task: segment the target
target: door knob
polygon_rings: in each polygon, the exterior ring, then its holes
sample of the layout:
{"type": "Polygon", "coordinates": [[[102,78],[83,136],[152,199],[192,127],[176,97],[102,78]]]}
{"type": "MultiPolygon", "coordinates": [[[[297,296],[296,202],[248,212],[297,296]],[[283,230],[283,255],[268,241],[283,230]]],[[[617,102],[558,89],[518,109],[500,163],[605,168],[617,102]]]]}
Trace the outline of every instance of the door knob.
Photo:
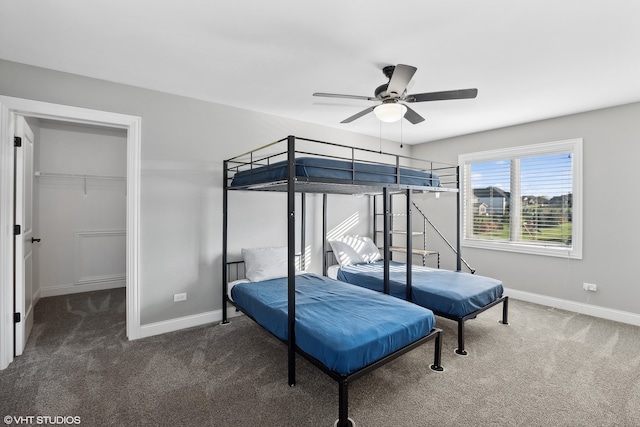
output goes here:
{"type": "Polygon", "coordinates": [[[42,240],[40,238],[31,238],[31,241],[32,243],[39,242],[42,240]]]}

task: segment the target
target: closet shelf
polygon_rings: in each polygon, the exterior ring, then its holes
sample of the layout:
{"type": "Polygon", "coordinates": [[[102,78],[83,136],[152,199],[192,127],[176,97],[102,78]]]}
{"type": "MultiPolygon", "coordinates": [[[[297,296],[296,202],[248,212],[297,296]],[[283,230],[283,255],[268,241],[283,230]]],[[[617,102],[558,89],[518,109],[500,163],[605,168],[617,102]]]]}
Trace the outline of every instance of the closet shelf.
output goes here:
{"type": "MultiPolygon", "coordinates": [[[[84,196],[87,197],[87,180],[101,180],[118,181],[122,181],[126,183],[126,177],[116,176],[103,175],[81,174],[73,174],[61,173],[45,172],[35,171],[34,174],[37,177],[64,178],[79,179],[83,180],[83,186],[84,196]]],[[[126,188],[125,190],[125,197],[126,195],[126,188]]]]}
{"type": "Polygon", "coordinates": [[[101,175],[83,174],[73,174],[61,173],[45,172],[35,171],[34,175],[38,177],[48,177],[67,178],[90,179],[113,180],[126,180],[126,177],[118,176],[101,175]]]}

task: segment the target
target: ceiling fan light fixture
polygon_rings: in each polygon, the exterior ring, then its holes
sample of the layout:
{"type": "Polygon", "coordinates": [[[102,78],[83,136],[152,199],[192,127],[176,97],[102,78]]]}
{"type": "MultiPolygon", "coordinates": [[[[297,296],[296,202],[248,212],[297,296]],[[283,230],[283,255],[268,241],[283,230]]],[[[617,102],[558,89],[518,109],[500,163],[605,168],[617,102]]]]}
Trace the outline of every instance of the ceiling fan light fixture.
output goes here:
{"type": "Polygon", "coordinates": [[[392,102],[394,103],[384,103],[374,108],[374,113],[379,120],[385,122],[389,123],[398,121],[402,119],[407,111],[407,107],[400,103],[392,102]]]}

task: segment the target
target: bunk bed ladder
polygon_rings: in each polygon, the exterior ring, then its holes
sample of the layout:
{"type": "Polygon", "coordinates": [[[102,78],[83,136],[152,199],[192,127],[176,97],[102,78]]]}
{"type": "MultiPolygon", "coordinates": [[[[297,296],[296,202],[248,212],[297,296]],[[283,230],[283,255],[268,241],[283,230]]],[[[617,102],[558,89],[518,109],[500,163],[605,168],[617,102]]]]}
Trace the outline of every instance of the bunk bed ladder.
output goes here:
{"type": "MultiPolygon", "coordinates": [[[[381,213],[377,212],[377,202],[375,194],[373,197],[373,209],[374,213],[373,226],[373,239],[377,245],[377,234],[386,232],[378,229],[377,218],[384,215],[388,215],[389,227],[389,249],[391,253],[395,252],[408,253],[421,257],[422,266],[426,266],[426,261],[427,257],[435,255],[437,258],[437,267],[440,268],[440,252],[427,249],[427,222],[423,219],[421,230],[408,232],[405,230],[396,230],[394,220],[397,217],[407,217],[411,214],[409,206],[405,213],[392,213],[392,199],[389,200],[389,212],[381,213]],[[393,235],[407,235],[407,242],[410,242],[409,236],[423,236],[422,247],[408,249],[405,244],[405,246],[394,245],[393,240],[393,235]]],[[[411,206],[417,206],[412,201],[411,206]]]]}
{"type": "MultiPolygon", "coordinates": [[[[428,217],[414,202],[413,205],[416,209],[422,216],[425,224],[429,224],[433,229],[442,239],[453,251],[457,255],[458,253],[457,249],[453,246],[437,227],[433,223],[428,217]]],[[[476,270],[471,267],[465,259],[461,257],[461,260],[470,271],[473,275],[476,270]]],[[[426,236],[425,241],[426,243],[426,236]]]]}
{"type": "MultiPolygon", "coordinates": [[[[437,267],[440,268],[440,251],[427,250],[427,225],[429,225],[451,249],[457,256],[458,250],[453,245],[435,225],[426,214],[413,200],[411,204],[421,216],[423,221],[422,230],[410,233],[405,230],[401,231],[394,229],[393,217],[398,216],[406,216],[410,214],[409,208],[406,214],[396,214],[392,213],[391,200],[389,200],[389,207],[382,213],[377,212],[377,202],[375,194],[373,197],[373,209],[374,213],[373,228],[374,241],[377,245],[377,238],[378,233],[389,233],[389,247],[390,252],[395,252],[410,253],[421,256],[422,260],[422,265],[426,267],[426,257],[433,255],[437,255],[437,267]],[[410,236],[419,235],[423,236],[422,248],[412,248],[397,246],[393,245],[393,234],[407,234],[407,242],[411,241],[410,236]],[[376,217],[386,215],[389,220],[388,231],[378,229],[376,217]]],[[[464,264],[473,275],[475,271],[464,258],[460,257],[460,262],[464,264]]],[[[461,266],[458,266],[458,270],[461,270],[461,266]]]]}

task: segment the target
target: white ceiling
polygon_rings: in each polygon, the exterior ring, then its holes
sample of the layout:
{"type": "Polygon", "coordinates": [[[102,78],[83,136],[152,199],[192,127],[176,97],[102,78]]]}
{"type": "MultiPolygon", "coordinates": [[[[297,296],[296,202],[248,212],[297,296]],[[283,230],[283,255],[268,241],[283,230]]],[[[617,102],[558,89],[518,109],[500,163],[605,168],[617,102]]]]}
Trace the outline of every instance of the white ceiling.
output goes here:
{"type": "Polygon", "coordinates": [[[62,0],[56,1],[0,0],[0,58],[13,61],[108,80],[291,118],[413,144],[515,124],[640,101],[640,1],[631,0],[400,0],[392,1],[368,0],[228,0],[163,0],[62,0]],[[409,94],[478,87],[477,99],[414,103],[410,105],[427,120],[415,126],[407,122],[381,125],[372,113],[347,125],[338,122],[374,104],[367,101],[312,97],[315,91],[371,96],[376,87],[387,82],[381,67],[399,63],[413,65],[418,69],[409,86],[409,94]]]}

